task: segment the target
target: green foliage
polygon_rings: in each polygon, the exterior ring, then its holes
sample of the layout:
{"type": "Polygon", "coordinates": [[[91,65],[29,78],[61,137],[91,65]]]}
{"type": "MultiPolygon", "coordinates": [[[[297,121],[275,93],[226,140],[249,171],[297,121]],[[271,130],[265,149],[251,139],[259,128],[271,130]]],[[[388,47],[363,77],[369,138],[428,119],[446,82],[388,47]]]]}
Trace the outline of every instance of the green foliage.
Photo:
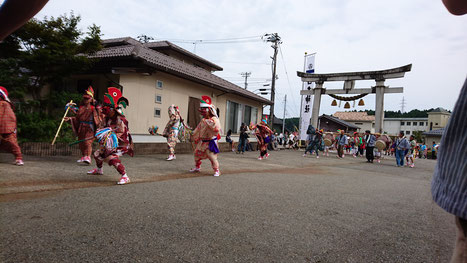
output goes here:
{"type": "MultiPolygon", "coordinates": [[[[52,141],[59,126],[65,112],[65,106],[71,99],[75,102],[79,103],[82,95],[74,93],[64,92],[57,92],[45,100],[35,100],[24,102],[15,103],[15,112],[17,117],[18,135],[19,142],[44,142],[52,141]]],[[[63,126],[57,139],[57,142],[71,142],[76,140],[70,125],[64,122],[63,126]]],[[[69,111],[68,116],[73,116],[69,111]]]]}
{"type": "Polygon", "coordinates": [[[413,131],[413,135],[415,139],[418,143],[421,143],[423,140],[422,135],[424,131],[413,131]]]}
{"type": "Polygon", "coordinates": [[[23,99],[26,92],[35,99],[39,99],[42,88],[47,85],[58,91],[63,90],[63,81],[74,73],[84,71],[91,66],[92,61],[85,56],[77,54],[93,53],[101,49],[100,28],[95,25],[90,27],[85,38],[78,28],[78,23],[82,19],[71,12],[69,16],[65,14],[58,17],[46,17],[41,21],[33,18],[21,28],[6,38],[4,42],[0,43],[0,75],[2,84],[12,92],[12,98],[23,99]]]}
{"type": "MultiPolygon", "coordinates": [[[[8,89],[10,97],[15,103],[15,111],[18,122],[18,137],[20,141],[44,141],[51,143],[65,111],[65,105],[71,100],[78,103],[81,99],[81,95],[64,91],[64,82],[73,74],[85,71],[92,66],[93,61],[87,58],[86,54],[91,54],[101,49],[101,29],[95,25],[88,27],[88,32],[84,33],[77,27],[81,19],[72,12],[69,15],[65,14],[58,17],[46,17],[42,20],[32,19],[21,28],[6,38],[0,45],[0,85],[8,89]],[[44,87],[50,88],[51,92],[45,97],[40,96],[44,87]]],[[[68,142],[76,140],[69,125],[65,122],[57,141],[68,142]]]]}
{"type": "MultiPolygon", "coordinates": [[[[427,118],[428,116],[428,112],[429,112],[433,110],[433,108],[429,108],[431,109],[421,110],[415,109],[408,112],[401,113],[403,112],[399,111],[385,111],[385,118],[427,118]]],[[[358,112],[367,112],[368,115],[375,115],[375,111],[373,110],[362,110],[358,112]]]]}

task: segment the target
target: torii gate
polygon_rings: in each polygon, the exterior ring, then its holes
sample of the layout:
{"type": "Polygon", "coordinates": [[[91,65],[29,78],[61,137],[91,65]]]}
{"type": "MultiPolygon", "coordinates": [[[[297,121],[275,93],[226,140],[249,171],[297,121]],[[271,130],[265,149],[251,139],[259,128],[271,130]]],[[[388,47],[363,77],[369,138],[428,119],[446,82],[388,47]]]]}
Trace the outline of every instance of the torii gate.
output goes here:
{"type": "Polygon", "coordinates": [[[379,133],[383,133],[384,107],[384,93],[403,93],[403,87],[399,87],[389,88],[388,86],[384,86],[385,79],[403,78],[406,72],[411,71],[412,64],[391,69],[376,71],[353,72],[320,74],[297,72],[297,76],[299,76],[303,82],[315,82],[315,88],[312,90],[301,90],[300,95],[314,95],[311,122],[317,128],[321,98],[321,94],[353,94],[376,93],[375,126],[375,131],[379,133]],[[356,80],[375,80],[376,86],[369,88],[354,88],[356,80]],[[343,89],[325,89],[323,86],[325,81],[344,81],[343,89]]]}

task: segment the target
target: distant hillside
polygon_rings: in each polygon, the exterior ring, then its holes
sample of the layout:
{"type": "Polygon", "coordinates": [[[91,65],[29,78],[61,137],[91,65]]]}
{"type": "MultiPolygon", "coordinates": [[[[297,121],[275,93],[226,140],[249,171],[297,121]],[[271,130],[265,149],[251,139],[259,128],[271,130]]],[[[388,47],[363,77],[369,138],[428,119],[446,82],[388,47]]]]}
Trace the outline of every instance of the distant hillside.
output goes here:
{"type": "MultiPolygon", "coordinates": [[[[428,116],[428,112],[429,112],[435,109],[431,108],[430,109],[422,110],[415,109],[408,112],[401,113],[401,111],[385,111],[385,115],[384,113],[385,118],[427,118],[428,116]]],[[[375,111],[373,110],[364,110],[358,112],[367,112],[368,115],[375,115],[375,111]]]]}

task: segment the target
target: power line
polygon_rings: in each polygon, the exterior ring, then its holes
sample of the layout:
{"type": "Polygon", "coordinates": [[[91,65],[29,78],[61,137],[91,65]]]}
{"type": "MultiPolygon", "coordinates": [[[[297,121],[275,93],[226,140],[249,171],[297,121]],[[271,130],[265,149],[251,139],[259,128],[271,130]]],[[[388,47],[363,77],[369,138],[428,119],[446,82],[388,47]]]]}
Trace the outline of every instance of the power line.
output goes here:
{"type": "Polygon", "coordinates": [[[199,39],[182,39],[160,38],[156,38],[156,40],[165,40],[176,43],[180,43],[201,44],[214,44],[235,43],[254,42],[258,42],[263,41],[261,37],[262,37],[260,34],[259,36],[239,37],[235,38],[215,39],[205,39],[207,40],[199,39]]]}
{"type": "Polygon", "coordinates": [[[262,65],[270,65],[269,63],[253,62],[247,62],[231,61],[217,61],[213,63],[220,64],[245,64],[262,65]]]}
{"type": "Polygon", "coordinates": [[[281,45],[279,45],[279,48],[285,71],[288,84],[289,91],[291,92],[292,102],[294,105],[294,107],[297,107],[297,105],[294,98],[293,93],[293,91],[291,87],[289,78],[288,73],[286,67],[286,63],[282,52],[281,45]]]}

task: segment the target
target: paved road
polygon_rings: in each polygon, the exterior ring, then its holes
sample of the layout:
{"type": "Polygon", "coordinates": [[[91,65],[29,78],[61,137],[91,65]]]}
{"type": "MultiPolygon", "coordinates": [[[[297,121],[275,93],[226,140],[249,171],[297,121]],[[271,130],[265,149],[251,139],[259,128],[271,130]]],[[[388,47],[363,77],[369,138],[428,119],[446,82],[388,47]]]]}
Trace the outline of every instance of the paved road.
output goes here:
{"type": "Polygon", "coordinates": [[[397,168],[393,159],[384,160],[381,164],[368,164],[361,158],[338,159],[333,156],[319,159],[301,156],[302,152],[285,150],[272,153],[269,159],[259,162],[255,153],[240,155],[233,153],[221,153],[220,160],[223,174],[217,178],[212,176],[209,162],[203,163],[203,173],[195,175],[186,173],[193,163],[191,155],[179,155],[175,162],[165,162],[163,154],[123,159],[133,183],[117,187],[118,173],[106,165],[104,176],[90,176],[84,173],[91,167],[77,166],[73,157],[26,157],[24,168],[10,165],[12,156],[0,153],[0,262],[445,262],[449,259],[455,234],[452,217],[433,204],[430,195],[430,181],[435,163],[431,160],[419,160],[414,168],[397,168]]]}

